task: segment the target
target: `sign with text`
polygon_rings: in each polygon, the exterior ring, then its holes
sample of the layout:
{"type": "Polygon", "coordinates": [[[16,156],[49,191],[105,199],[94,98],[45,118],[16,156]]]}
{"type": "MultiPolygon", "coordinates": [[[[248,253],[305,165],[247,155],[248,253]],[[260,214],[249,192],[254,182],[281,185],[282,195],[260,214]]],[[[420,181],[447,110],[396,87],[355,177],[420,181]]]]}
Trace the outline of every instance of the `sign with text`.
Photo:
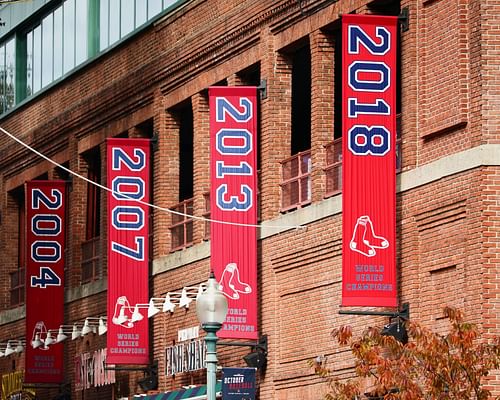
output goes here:
{"type": "Polygon", "coordinates": [[[187,341],[170,346],[165,349],[165,374],[168,376],[194,371],[206,368],[205,362],[206,358],[206,347],[204,339],[199,339],[195,340],[187,341]]]}
{"type": "Polygon", "coordinates": [[[199,338],[199,326],[193,326],[195,327],[186,328],[178,330],[178,342],[181,342],[193,339],[199,338]]]}
{"type": "Polygon", "coordinates": [[[110,366],[107,362],[107,349],[101,349],[90,353],[90,352],[79,354],[75,357],[75,379],[74,384],[75,390],[79,391],[96,387],[112,384],[116,382],[115,373],[115,369],[104,369],[110,366]]]}
{"type": "Polygon", "coordinates": [[[5,400],[21,400],[36,399],[36,393],[33,388],[24,388],[24,371],[17,371],[11,373],[2,375],[2,394],[1,398],[5,400]]]}
{"type": "MultiPolygon", "coordinates": [[[[31,181],[26,183],[26,244],[27,258],[26,281],[26,338],[28,343],[36,339],[45,340],[48,329],[54,329],[64,323],[64,287],[65,215],[66,183],[62,181],[31,181]]],[[[63,346],[41,346],[37,348],[27,345],[25,349],[25,383],[63,383],[63,346]]]]}
{"type": "Polygon", "coordinates": [[[342,50],[343,160],[343,261],[342,306],[397,306],[395,253],[396,245],[395,223],[396,117],[397,17],[346,14],[342,16],[342,50]]]}
{"type": "Polygon", "coordinates": [[[257,242],[255,225],[257,221],[256,138],[257,132],[256,115],[257,87],[211,87],[209,91],[211,144],[211,188],[210,197],[211,217],[215,222],[211,222],[211,265],[222,291],[228,300],[228,316],[217,336],[224,338],[243,338],[254,339],[258,338],[257,325],[257,242]]]}
{"type": "Polygon", "coordinates": [[[255,400],[256,386],[256,368],[222,368],[222,398],[225,400],[255,400]]]}
{"type": "Polygon", "coordinates": [[[108,185],[113,192],[108,192],[108,300],[107,362],[111,364],[149,364],[148,317],[132,321],[132,315],[135,305],[147,303],[149,299],[148,276],[148,221],[149,209],[143,202],[149,202],[149,179],[150,143],[149,139],[129,139],[113,138],[107,140],[107,169],[108,185]]]}

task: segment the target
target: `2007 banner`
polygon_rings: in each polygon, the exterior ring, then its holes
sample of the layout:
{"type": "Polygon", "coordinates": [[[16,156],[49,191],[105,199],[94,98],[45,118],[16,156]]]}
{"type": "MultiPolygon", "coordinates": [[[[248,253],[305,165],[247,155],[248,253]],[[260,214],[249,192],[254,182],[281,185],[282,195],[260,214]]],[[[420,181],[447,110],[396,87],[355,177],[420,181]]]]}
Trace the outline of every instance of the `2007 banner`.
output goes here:
{"type": "Polygon", "coordinates": [[[26,289],[26,338],[28,343],[26,347],[25,358],[25,383],[61,383],[63,379],[63,346],[40,346],[36,348],[31,346],[31,342],[35,340],[42,342],[47,338],[48,330],[57,328],[64,322],[64,264],[65,236],[65,198],[66,183],[62,181],[31,181],[26,183],[26,248],[27,252],[26,289]]]}
{"type": "Polygon", "coordinates": [[[148,364],[149,358],[148,317],[137,320],[131,316],[136,305],[148,303],[149,290],[148,285],[148,222],[149,208],[141,202],[149,202],[149,181],[150,139],[130,139],[112,138],[107,140],[107,167],[108,185],[112,191],[108,193],[108,301],[107,364],[148,364]]]}
{"type": "Polygon", "coordinates": [[[397,17],[362,15],[342,15],[342,21],[343,139],[343,261],[342,306],[397,306],[396,270],[395,261],[396,238],[395,229],[395,187],[396,99],[397,17]]]}
{"type": "Polygon", "coordinates": [[[257,190],[256,173],[256,87],[210,87],[209,94],[211,143],[211,196],[211,219],[225,223],[211,222],[211,264],[222,291],[227,298],[229,307],[226,320],[218,334],[222,338],[243,338],[254,339],[258,337],[257,326],[257,244],[256,233],[257,213],[256,194],[257,190]]]}

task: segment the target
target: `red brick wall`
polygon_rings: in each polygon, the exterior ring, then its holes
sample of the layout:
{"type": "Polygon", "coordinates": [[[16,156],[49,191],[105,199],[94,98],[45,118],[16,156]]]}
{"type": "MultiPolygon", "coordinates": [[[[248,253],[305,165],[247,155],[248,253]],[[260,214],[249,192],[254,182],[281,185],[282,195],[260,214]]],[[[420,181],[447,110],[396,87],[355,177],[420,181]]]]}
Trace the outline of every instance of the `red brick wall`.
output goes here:
{"type": "MultiPolygon", "coordinates": [[[[194,120],[194,210],[198,217],[205,211],[203,194],[209,190],[209,139],[207,87],[216,83],[245,84],[241,71],[258,64],[260,78],[267,81],[267,96],[260,100],[260,208],[263,222],[280,218],[280,162],[291,154],[291,65],[287,53],[299,40],[309,40],[312,63],[312,207],[329,205],[336,211],[310,224],[306,230],[288,230],[260,241],[258,274],[260,332],[269,336],[269,362],[266,374],[259,377],[261,399],[316,399],[325,387],[307,366],[307,360],[323,354],[337,376],[350,376],[351,359],[334,344],[328,333],[339,324],[352,324],[357,332],[367,326],[387,323],[387,318],[339,315],[341,276],[341,210],[331,206],[338,198],[325,200],[324,145],[333,139],[334,101],[334,55],[333,30],[338,29],[339,15],[347,12],[369,13],[375,10],[367,1],[287,0],[193,1],[1,119],[0,125],[59,162],[69,162],[70,169],[86,177],[87,167],[83,153],[94,148],[101,152],[102,184],[106,184],[105,138],[118,135],[141,136],[140,124],[151,119],[159,142],[153,156],[154,204],[165,209],[179,202],[179,125],[174,111],[179,104],[190,99],[194,120]]],[[[499,144],[498,87],[500,6],[495,1],[449,0],[401,1],[401,7],[409,7],[409,30],[401,34],[402,172],[407,172],[475,146],[499,144]]],[[[498,334],[499,213],[500,175],[497,163],[447,176],[436,181],[397,194],[399,293],[401,301],[411,304],[411,317],[442,330],[446,325],[439,311],[446,303],[463,307],[469,319],[480,324],[488,335],[498,334]]],[[[17,268],[17,210],[12,191],[46,171],[53,175],[54,167],[0,134],[0,254],[4,267],[0,272],[0,342],[24,335],[24,319],[9,318],[9,272],[17,268]]],[[[85,239],[87,183],[74,177],[71,186],[66,281],[68,301],[64,310],[67,323],[106,314],[106,292],[95,289],[102,281],[81,287],[81,242],[85,239]]],[[[193,248],[170,255],[170,213],[154,209],[153,259],[170,266],[151,278],[151,294],[156,297],[205,281],[210,267],[209,257],[196,256],[181,267],[183,257],[204,252],[204,222],[195,222],[193,248]]],[[[178,329],[198,325],[193,304],[189,310],[177,310],[171,315],[160,314],[151,320],[153,358],[158,360],[161,390],[205,382],[204,372],[165,377],[164,349],[175,342],[178,329]]],[[[65,342],[66,378],[73,382],[75,354],[105,347],[105,336],[65,342]]],[[[137,379],[142,372],[120,372],[114,394],[138,393],[137,379]]],[[[249,349],[223,347],[218,357],[222,365],[243,366],[241,358],[249,349]]],[[[103,280],[106,274],[106,193],[102,190],[101,237],[103,280]]],[[[0,373],[23,367],[23,357],[0,358],[0,373]]],[[[88,390],[83,397],[90,400],[110,397],[110,387],[88,390]]],[[[489,382],[500,393],[497,376],[489,382]]],[[[22,317],[23,308],[13,310],[22,317]]],[[[55,395],[55,389],[42,396],[55,395]]]]}

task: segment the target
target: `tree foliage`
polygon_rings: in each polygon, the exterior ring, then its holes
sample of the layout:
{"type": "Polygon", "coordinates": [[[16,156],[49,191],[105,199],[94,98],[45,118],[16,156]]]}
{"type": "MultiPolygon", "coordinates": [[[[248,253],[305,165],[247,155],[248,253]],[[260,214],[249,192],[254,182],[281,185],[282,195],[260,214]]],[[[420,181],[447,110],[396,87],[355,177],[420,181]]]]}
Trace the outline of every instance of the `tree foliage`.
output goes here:
{"type": "Polygon", "coordinates": [[[332,335],[340,345],[349,347],[354,357],[355,378],[346,380],[338,379],[332,370],[314,360],[310,360],[310,366],[314,368],[316,373],[328,382],[328,393],[325,400],[384,399],[420,400],[424,399],[443,400],[488,399],[492,398],[488,385],[488,375],[500,366],[500,337],[482,338],[476,325],[464,321],[462,313],[458,310],[447,307],[443,310],[450,323],[449,333],[443,336],[432,331],[415,322],[405,321],[405,327],[408,333],[409,341],[405,345],[391,336],[382,335],[380,329],[370,327],[358,338],[354,338],[350,327],[342,327],[333,331],[332,335]]]}

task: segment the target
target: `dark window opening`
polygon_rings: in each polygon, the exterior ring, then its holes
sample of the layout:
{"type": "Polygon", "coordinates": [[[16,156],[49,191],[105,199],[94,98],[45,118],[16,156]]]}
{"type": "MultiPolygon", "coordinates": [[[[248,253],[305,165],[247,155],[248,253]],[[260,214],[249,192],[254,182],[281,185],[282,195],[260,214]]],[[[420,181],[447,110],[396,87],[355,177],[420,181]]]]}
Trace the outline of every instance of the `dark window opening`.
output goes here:
{"type": "Polygon", "coordinates": [[[69,169],[69,162],[66,162],[60,165],[65,168],[57,167],[55,169],[55,179],[59,179],[61,180],[68,181],[73,178],[72,177],[68,171],[69,169]]]}
{"type": "Polygon", "coordinates": [[[292,46],[287,52],[289,61],[291,65],[291,156],[281,162],[281,180],[280,184],[281,198],[281,213],[308,205],[311,201],[311,125],[311,57],[309,43],[301,42],[292,46]]]}
{"type": "Polygon", "coordinates": [[[215,83],[211,86],[228,86],[228,84],[227,79],[224,79],[220,81],[215,83]]]}
{"type": "Polygon", "coordinates": [[[26,268],[26,217],[25,196],[24,189],[19,191],[17,195],[18,211],[18,259],[18,264],[19,268],[26,268]]]}
{"type": "Polygon", "coordinates": [[[33,180],[48,180],[48,173],[44,173],[40,175],[33,180]]]}
{"type": "Polygon", "coordinates": [[[292,85],[291,124],[291,155],[293,155],[310,149],[311,145],[311,58],[309,46],[307,45],[294,51],[291,56],[292,66],[292,85]]]}
{"type": "Polygon", "coordinates": [[[339,29],[335,29],[333,33],[334,37],[334,100],[334,139],[338,139],[342,137],[342,117],[343,113],[342,100],[342,37],[340,26],[339,29]]]}
{"type": "Polygon", "coordinates": [[[176,213],[172,213],[172,219],[170,228],[171,238],[171,251],[174,251],[185,248],[193,243],[193,220],[191,216],[193,213],[193,186],[194,182],[193,178],[194,164],[193,148],[194,130],[192,103],[189,101],[179,106],[175,111],[179,128],[179,203],[170,208],[176,213]]]}
{"type": "Polygon", "coordinates": [[[148,138],[152,138],[154,135],[154,126],[153,119],[149,119],[137,125],[136,128],[140,133],[141,137],[148,138]]]}
{"type": "MultiPolygon", "coordinates": [[[[100,270],[100,208],[101,204],[100,197],[100,188],[88,181],[87,186],[86,230],[85,240],[82,244],[82,264],[81,279],[82,283],[90,282],[99,278],[100,270]]],[[[88,167],[87,177],[90,181],[101,184],[101,161],[99,148],[91,151],[85,155],[88,167]]]]}
{"type": "Polygon", "coordinates": [[[260,64],[256,63],[241,71],[237,73],[237,74],[240,79],[242,83],[242,85],[249,86],[259,86],[260,84],[260,64]]]}
{"type": "Polygon", "coordinates": [[[179,125],[179,201],[183,201],[193,197],[193,129],[193,115],[191,103],[191,101],[177,112],[179,125]]]}
{"type": "Polygon", "coordinates": [[[128,131],[123,131],[125,132],[121,132],[120,134],[113,136],[116,138],[128,138],[129,136],[128,131]]]}
{"type": "Polygon", "coordinates": [[[381,15],[398,16],[400,13],[400,0],[374,0],[367,5],[372,14],[381,15]]]}
{"type": "Polygon", "coordinates": [[[26,216],[25,199],[24,186],[14,194],[18,208],[18,239],[17,254],[18,256],[17,269],[10,273],[10,306],[18,306],[24,304],[25,298],[25,284],[26,258],[26,216]]]}
{"type": "MultiPolygon", "coordinates": [[[[86,220],[86,238],[87,240],[101,236],[100,235],[100,188],[89,182],[87,184],[87,197],[86,220]]],[[[88,170],[87,177],[90,181],[101,184],[101,164],[100,153],[98,149],[96,149],[88,153],[85,157],[88,165],[88,170]]]]}

